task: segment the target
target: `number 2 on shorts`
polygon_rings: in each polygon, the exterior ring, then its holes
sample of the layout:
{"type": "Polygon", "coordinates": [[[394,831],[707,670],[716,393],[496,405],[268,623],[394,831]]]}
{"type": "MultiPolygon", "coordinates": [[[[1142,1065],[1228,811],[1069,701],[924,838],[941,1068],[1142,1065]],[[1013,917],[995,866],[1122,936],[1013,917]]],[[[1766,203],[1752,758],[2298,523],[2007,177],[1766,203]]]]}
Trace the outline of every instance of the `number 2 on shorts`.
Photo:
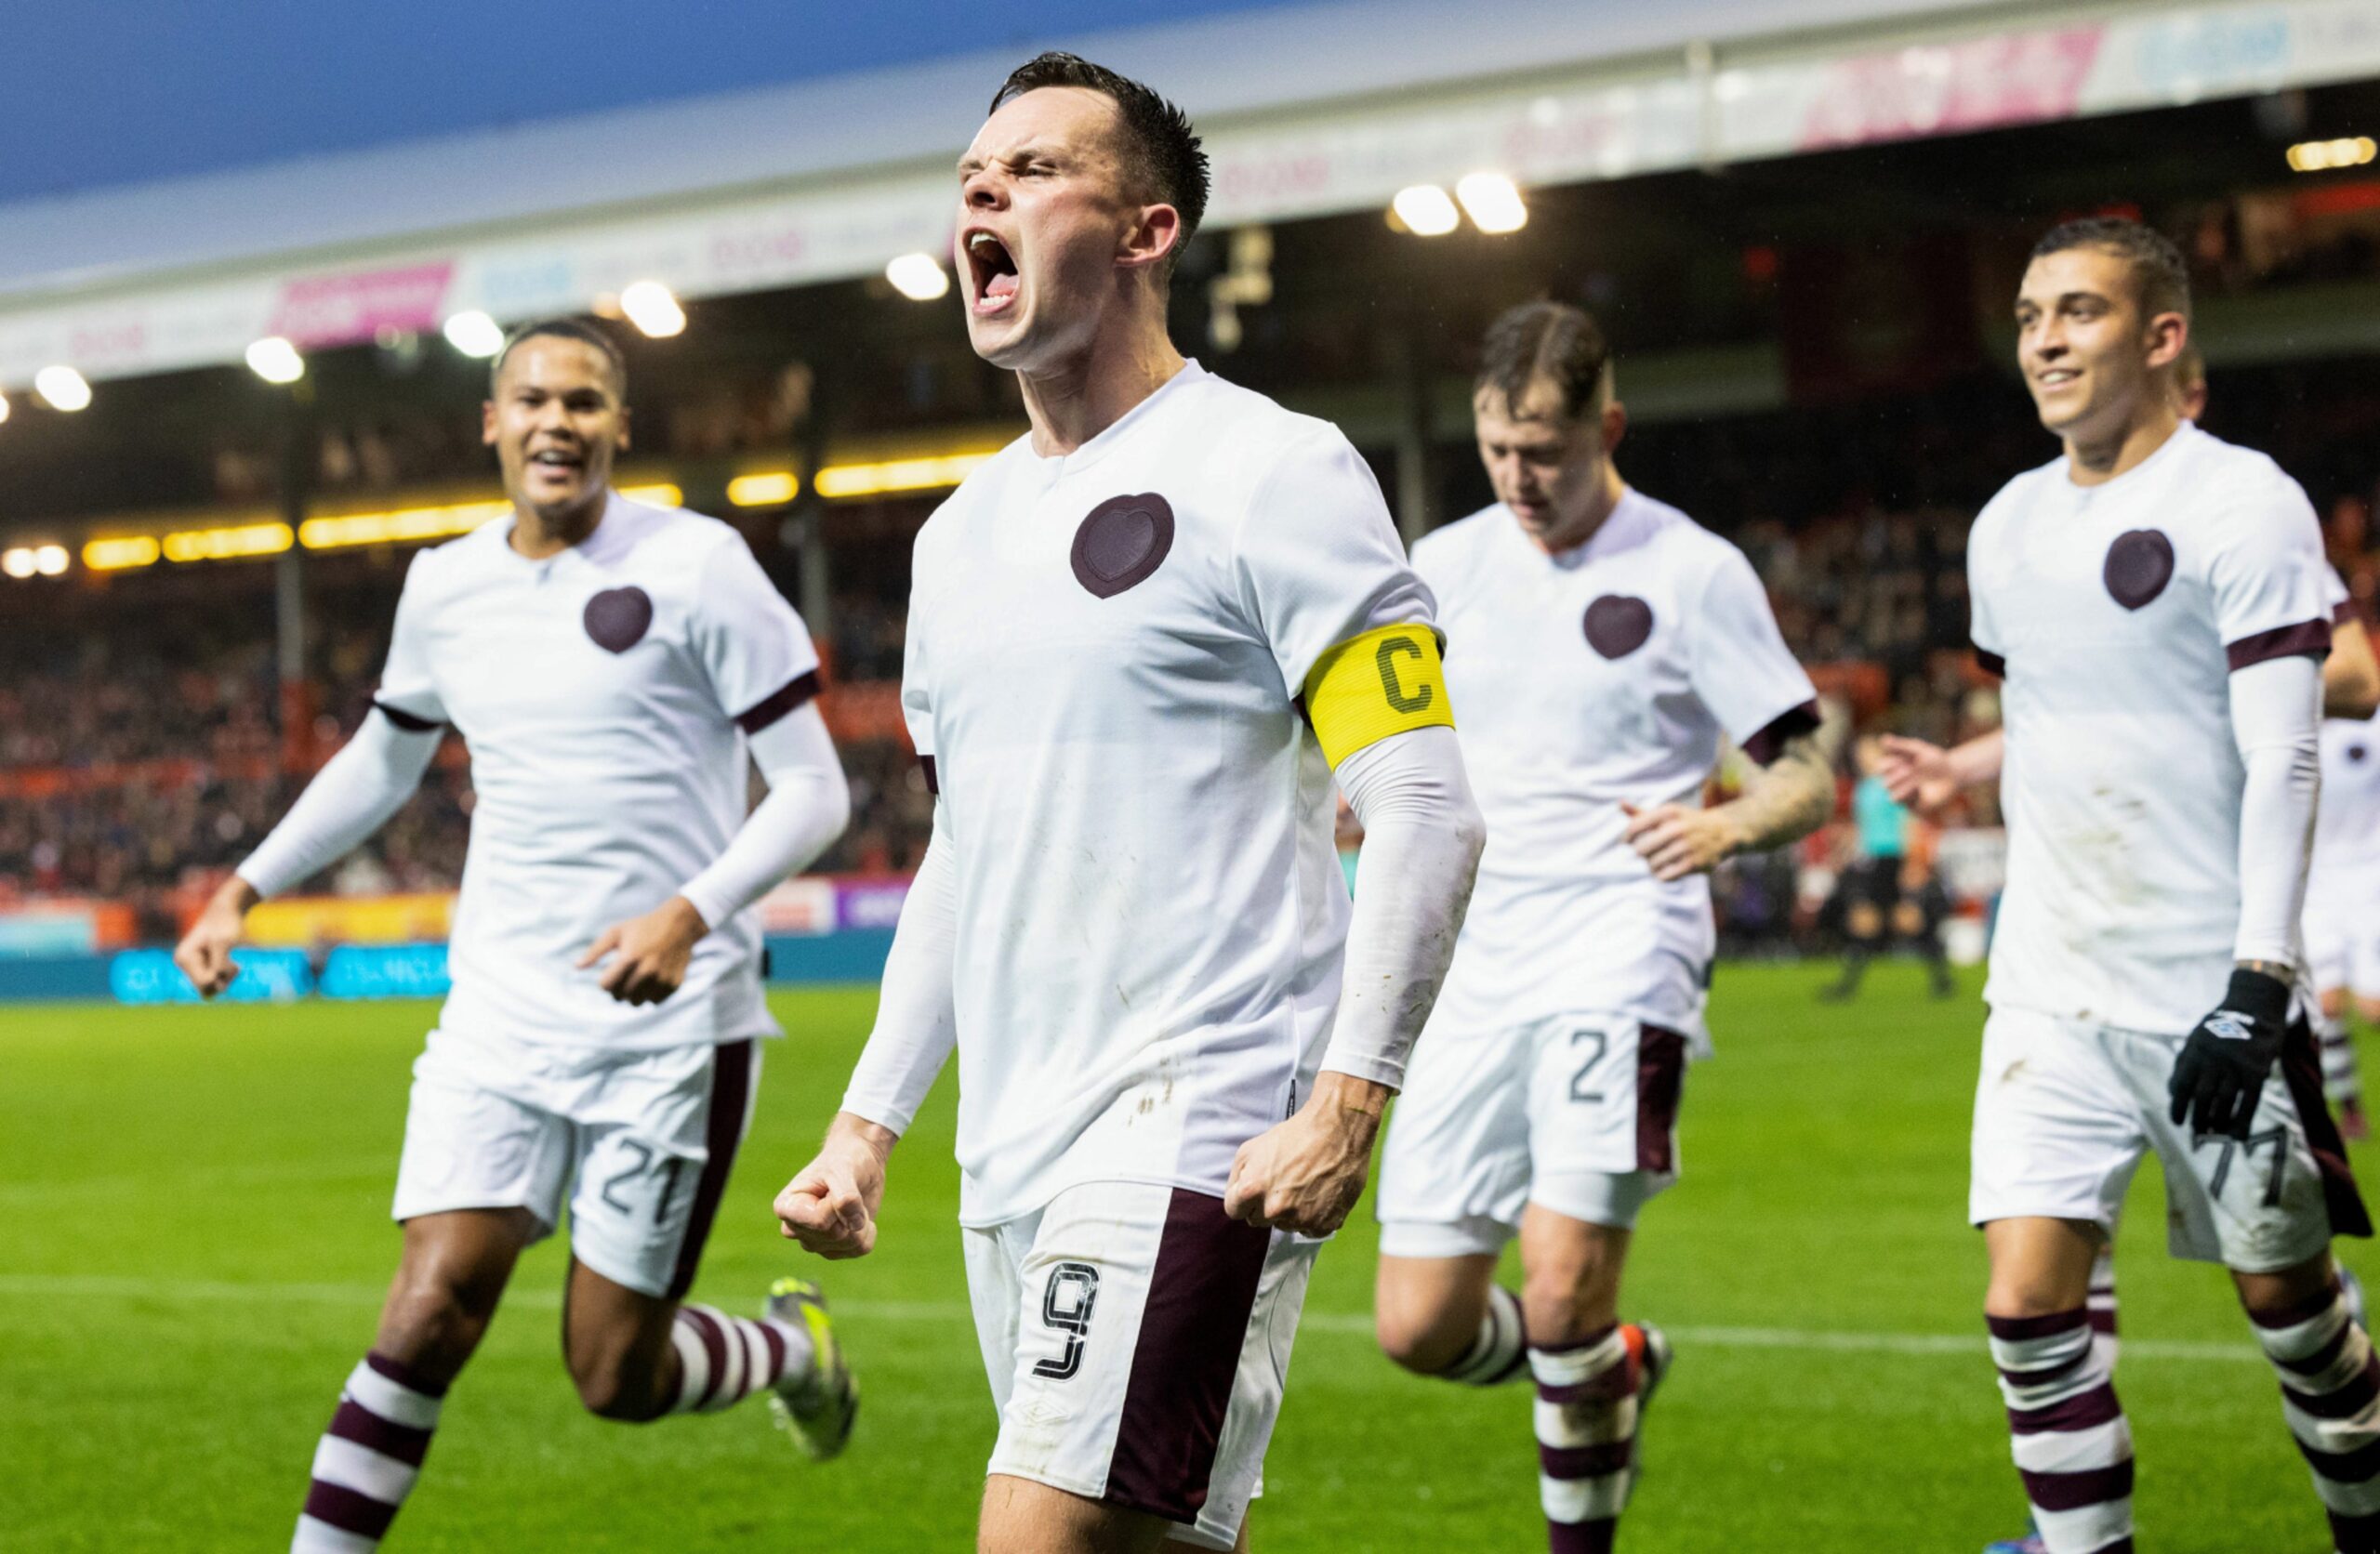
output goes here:
{"type": "Polygon", "coordinates": [[[1608,1050],[1609,1040],[1607,1033],[1598,1030],[1583,1029],[1572,1032],[1571,1040],[1574,1049],[1582,1043],[1593,1042],[1592,1051],[1581,1061],[1572,1076],[1569,1087],[1569,1099],[1575,1102],[1600,1103],[1606,1098],[1601,1089],[1588,1089],[1589,1076],[1602,1061],[1608,1050]]]}

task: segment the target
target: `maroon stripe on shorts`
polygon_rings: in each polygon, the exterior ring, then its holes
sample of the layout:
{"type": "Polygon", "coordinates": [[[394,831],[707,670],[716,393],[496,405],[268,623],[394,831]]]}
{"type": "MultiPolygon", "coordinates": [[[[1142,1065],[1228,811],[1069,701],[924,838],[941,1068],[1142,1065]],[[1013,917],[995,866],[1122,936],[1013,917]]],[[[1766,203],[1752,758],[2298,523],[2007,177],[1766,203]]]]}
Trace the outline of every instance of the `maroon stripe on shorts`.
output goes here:
{"type": "Polygon", "coordinates": [[[2351,597],[2339,602],[2333,607],[2331,621],[2334,627],[2358,622],[2360,617],[2359,607],[2351,597]]]}
{"type": "Polygon", "coordinates": [[[2012,1433],[2021,1435],[2087,1429],[2109,1423],[2122,1416],[2121,1404],[2111,1385],[2105,1384],[2041,1408],[2006,1410],[2012,1433]]]}
{"type": "Polygon", "coordinates": [[[2114,1337],[2118,1332],[2118,1314],[2115,1310],[2094,1308],[2089,1313],[2089,1325],[2095,1333],[2114,1337]]]}
{"type": "Polygon", "coordinates": [[[432,1399],[443,1398],[448,1389],[446,1385],[430,1381],[414,1368],[377,1351],[369,1351],[365,1357],[365,1363],[372,1370],[385,1378],[432,1399]]]}
{"type": "Polygon", "coordinates": [[[2376,1398],[2380,1398],[2380,1355],[2368,1355],[2365,1363],[2356,1376],[2329,1393],[2309,1394],[2283,1384],[2283,1390],[2289,1402],[2300,1411],[2317,1418],[2333,1419],[2350,1417],[2360,1413],[2376,1398]]]}
{"type": "Polygon", "coordinates": [[[2283,657],[2302,655],[2320,658],[2328,655],[2331,644],[2331,623],[2326,619],[2316,619],[2257,633],[2227,644],[2226,652],[2229,668],[2235,672],[2254,665],[2283,657]]]}
{"type": "Polygon", "coordinates": [[[2128,1458],[2110,1467],[2069,1472],[2047,1472],[2019,1471],[2030,1503],[2043,1509],[2053,1511],[2075,1510],[2126,1498],[2133,1493],[2135,1474],[2134,1462],[2128,1458]]]}
{"type": "Polygon", "coordinates": [[[703,1389],[691,1404],[691,1411],[700,1412],[720,1390],[725,1373],[727,1336],[709,1313],[698,1308],[681,1307],[677,1314],[679,1319],[692,1325],[707,1355],[708,1374],[703,1389]]]}
{"type": "Polygon", "coordinates": [[[2133,1537],[2127,1534],[2093,1551],[2092,1554],[2135,1554],[2135,1545],[2133,1537]]]}
{"type": "Polygon", "coordinates": [[[1976,646],[1973,651],[1977,665],[1987,674],[1996,678],[2005,679],[2006,674],[2006,662],[2004,656],[1976,646]]]}
{"type": "Polygon", "coordinates": [[[391,1422],[350,1399],[341,1400],[326,1432],[416,1468],[422,1464],[433,1432],[391,1422]]]}
{"type": "Polygon", "coordinates": [[[357,1535],[377,1540],[384,1535],[399,1508],[393,1504],[377,1500],[343,1486],[313,1479],[304,1507],[304,1513],[324,1523],[357,1535]]]}
{"type": "Polygon", "coordinates": [[[706,1141],[707,1157],[695,1189],[673,1276],[665,1297],[673,1301],[682,1299],[692,1284],[741,1140],[748,1106],[753,1042],[747,1039],[716,1047],[706,1141]]]}
{"type": "Polygon", "coordinates": [[[1637,1169],[1667,1175],[1674,1170],[1673,1133],[1679,1112],[1686,1062],[1686,1037],[1677,1032],[1649,1025],[1640,1025],[1638,1044],[1637,1108],[1637,1169]]]}
{"type": "Polygon", "coordinates": [[[939,797],[938,769],[935,756],[931,755],[921,755],[919,759],[928,793],[932,796],[939,797]]]}
{"type": "Polygon", "coordinates": [[[1635,1456],[1633,1437],[1626,1440],[1580,1447],[1560,1447],[1540,1443],[1540,1469],[1545,1476],[1558,1480],[1572,1481],[1603,1477],[1626,1469],[1635,1456]]]}
{"type": "Polygon", "coordinates": [[[1194,1522],[1204,1504],[1243,1346],[1249,1331],[1272,1232],[1227,1217],[1221,1198],[1176,1188],[1171,1196],[1152,1274],[1107,1475],[1104,1501],[1183,1523],[1194,1522]]]}
{"type": "Polygon", "coordinates": [[[801,674],[749,709],[736,716],[734,722],[747,735],[757,733],[774,724],[817,696],[821,688],[820,677],[815,669],[801,674]]]}
{"type": "Polygon", "coordinates": [[[2325,1100],[2319,1047],[2308,1022],[2297,1019],[2285,1029],[2280,1064],[2288,1093],[2297,1112],[2320,1176],[2333,1235],[2373,1236],[2373,1224],[2347,1160],[2345,1142],[2325,1100]]]}

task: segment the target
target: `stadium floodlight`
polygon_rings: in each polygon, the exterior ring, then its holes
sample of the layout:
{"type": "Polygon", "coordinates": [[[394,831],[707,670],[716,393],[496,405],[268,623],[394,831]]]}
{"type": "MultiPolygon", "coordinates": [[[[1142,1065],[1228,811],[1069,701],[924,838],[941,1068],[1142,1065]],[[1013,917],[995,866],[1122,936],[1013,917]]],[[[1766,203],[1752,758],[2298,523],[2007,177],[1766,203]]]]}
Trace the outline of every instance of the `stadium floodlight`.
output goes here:
{"type": "Polygon", "coordinates": [[[493,358],[503,349],[505,332],[489,314],[482,310],[472,309],[456,314],[446,320],[442,331],[451,346],[464,356],[481,359],[493,358]]]}
{"type": "Polygon", "coordinates": [[[90,570],[102,572],[131,569],[154,564],[159,559],[162,549],[155,536],[135,535],[97,539],[85,544],[82,553],[84,563],[90,570]]]}
{"type": "Polygon", "coordinates": [[[616,494],[628,500],[654,507],[674,508],[683,505],[683,493],[681,487],[671,481],[615,486],[616,494]]]}
{"type": "Polygon", "coordinates": [[[1392,212],[1404,228],[1413,234],[1427,237],[1445,235],[1456,230],[1461,219],[1455,204],[1445,190],[1435,185],[1423,184],[1408,187],[1397,193],[1392,202],[1392,212]]]}
{"type": "Polygon", "coordinates": [[[0,423],[5,423],[10,413],[10,404],[6,393],[0,393],[0,423]]]}
{"type": "Polygon", "coordinates": [[[799,494],[799,479],[792,470],[750,472],[732,479],[725,491],[730,503],[738,507],[762,507],[782,505],[792,501],[799,494]]]}
{"type": "Polygon", "coordinates": [[[285,337],[275,336],[258,339],[246,348],[245,362],[259,377],[271,384],[285,385],[297,382],[305,375],[305,362],[296,347],[285,337]]]}
{"type": "Polygon", "coordinates": [[[60,363],[41,368],[35,375],[34,387],[43,401],[58,411],[69,413],[78,412],[87,407],[92,400],[92,391],[86,380],[73,368],[60,363]]]}
{"type": "Polygon", "coordinates": [[[1527,204],[1514,180],[1501,173],[1483,171],[1465,175],[1457,184],[1455,193],[1463,210],[1482,233],[1500,234],[1520,230],[1527,223],[1528,217],[1527,204]]]}
{"type": "Polygon", "coordinates": [[[40,546],[33,550],[36,571],[43,576],[56,576],[63,574],[70,565],[69,553],[63,546],[52,543],[40,546]]]}
{"type": "Polygon", "coordinates": [[[619,304],[625,315],[646,336],[658,338],[677,336],[686,328],[687,318],[682,307],[668,288],[658,281],[645,280],[631,283],[620,293],[619,304]]]}
{"type": "Polygon", "coordinates": [[[822,497],[840,499],[945,488],[959,484],[968,474],[998,453],[997,449],[875,462],[827,466],[817,472],[813,485],[822,497]]]}
{"type": "Polygon", "coordinates": [[[0,552],[0,572],[12,578],[24,579],[34,576],[37,569],[34,550],[31,547],[18,547],[0,552]]]}
{"type": "Polygon", "coordinates": [[[2289,165],[2297,172],[2306,173],[2364,165],[2380,157],[2380,143],[2370,137],[2354,137],[2320,141],[2307,141],[2291,146],[2286,153],[2289,165]]]}
{"type": "Polygon", "coordinates": [[[920,302],[935,301],[945,296],[950,288],[950,278],[946,270],[932,254],[913,252],[897,256],[888,263],[885,271],[886,280],[904,296],[920,302]]]}

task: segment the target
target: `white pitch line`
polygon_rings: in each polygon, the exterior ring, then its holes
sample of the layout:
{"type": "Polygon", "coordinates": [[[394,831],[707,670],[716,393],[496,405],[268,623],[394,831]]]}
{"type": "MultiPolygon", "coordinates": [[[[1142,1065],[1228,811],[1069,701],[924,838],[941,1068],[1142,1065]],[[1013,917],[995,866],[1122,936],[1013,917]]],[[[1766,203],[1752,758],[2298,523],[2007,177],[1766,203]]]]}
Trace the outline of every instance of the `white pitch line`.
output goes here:
{"type": "MultiPolygon", "coordinates": [[[[166,1280],[99,1275],[0,1275],[0,1297],[88,1297],[178,1301],[283,1302],[375,1307],[383,1299],[384,1287],[364,1284],[271,1283],[166,1280]]],[[[1986,1357],[1981,1336],[1814,1330],[1772,1327],[1669,1325],[1664,1329],[1675,1341],[1707,1348],[1830,1351],[1914,1356],[1986,1357]]],[[[2127,1359],[2263,1363],[2263,1355],[2250,1343],[2124,1338],[2121,1353],[2127,1359]]],[[[839,1302],[836,1311],[866,1321],[943,1323],[963,1327],[972,1325],[969,1308],[958,1302],[839,1302]]],[[[1373,1320],[1367,1313],[1313,1310],[1302,1317],[1301,1331],[1368,1337],[1373,1320]]],[[[562,1302],[559,1290],[522,1286],[508,1292],[503,1303],[517,1310],[559,1310],[562,1302]]]]}

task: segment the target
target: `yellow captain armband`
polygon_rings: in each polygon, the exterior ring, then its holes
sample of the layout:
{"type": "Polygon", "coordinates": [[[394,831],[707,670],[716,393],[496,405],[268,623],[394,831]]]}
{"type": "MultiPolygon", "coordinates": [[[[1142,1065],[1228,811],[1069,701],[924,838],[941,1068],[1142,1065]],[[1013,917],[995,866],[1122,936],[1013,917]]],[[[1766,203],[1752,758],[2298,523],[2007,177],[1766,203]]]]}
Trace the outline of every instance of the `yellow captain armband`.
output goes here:
{"type": "Polygon", "coordinates": [[[1329,761],[1334,768],[1346,757],[1393,734],[1429,726],[1454,726],[1436,637],[1431,626],[1408,623],[1377,628],[1338,644],[1324,652],[1306,679],[1303,690],[1307,717],[1329,761]]]}

